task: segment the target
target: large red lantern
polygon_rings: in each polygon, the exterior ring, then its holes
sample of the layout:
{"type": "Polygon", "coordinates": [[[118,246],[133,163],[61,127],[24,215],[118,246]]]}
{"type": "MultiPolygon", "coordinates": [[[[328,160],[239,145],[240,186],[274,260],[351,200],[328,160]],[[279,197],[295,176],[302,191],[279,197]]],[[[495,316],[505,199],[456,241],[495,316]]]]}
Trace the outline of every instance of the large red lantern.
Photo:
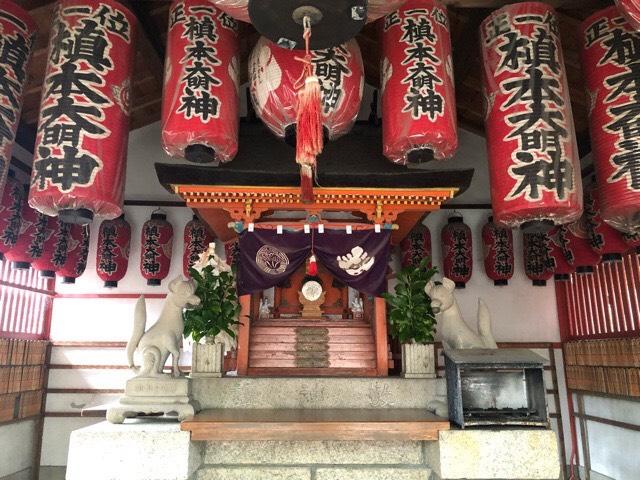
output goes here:
{"type": "Polygon", "coordinates": [[[566,227],[562,226],[555,226],[548,234],[551,249],[550,256],[553,262],[554,276],[554,280],[559,281],[565,281],[569,279],[571,274],[576,271],[576,267],[567,261],[565,253],[565,247],[567,240],[565,239],[566,227]]]}
{"type": "Polygon", "coordinates": [[[525,232],[523,235],[523,256],[525,273],[532,281],[533,286],[546,286],[546,282],[554,276],[555,263],[551,254],[551,243],[547,233],[541,232],[525,232]]]}
{"type": "Polygon", "coordinates": [[[76,279],[82,275],[86,268],[89,250],[90,240],[90,225],[69,224],[67,256],[63,265],[56,270],[56,274],[62,278],[62,283],[67,284],[74,284],[76,279]]]}
{"type": "Polygon", "coordinates": [[[45,231],[42,255],[33,261],[31,266],[39,272],[40,276],[47,278],[55,278],[56,271],[64,265],[67,255],[69,225],[54,217],[47,217],[47,226],[45,231]]]}
{"type": "Polygon", "coordinates": [[[21,215],[22,219],[20,227],[20,233],[14,246],[5,253],[5,259],[11,262],[12,268],[22,270],[29,269],[32,263],[42,255],[49,217],[34,210],[25,201],[21,215]]]}
{"type": "Polygon", "coordinates": [[[431,234],[429,228],[422,224],[413,228],[409,234],[400,242],[401,258],[401,262],[402,268],[417,267],[424,258],[429,258],[428,266],[431,267],[432,249],[431,234]]]}
{"type": "Polygon", "coordinates": [[[584,209],[585,220],[591,246],[597,253],[601,255],[603,262],[616,261],[621,261],[623,254],[628,248],[620,232],[603,221],[601,214],[600,192],[600,188],[591,187],[585,192],[584,209]]]}
{"type": "MultiPolygon", "coordinates": [[[[249,60],[250,91],[253,105],[258,116],[275,135],[286,139],[288,143],[295,145],[298,83],[303,72],[303,63],[295,58],[302,56],[302,52],[281,48],[263,37],[258,40],[249,60]]],[[[313,71],[320,81],[323,125],[327,137],[332,140],[344,135],[350,130],[358,115],[363,92],[364,74],[362,59],[359,47],[355,40],[351,40],[345,44],[331,48],[311,51],[313,71]]]]}
{"type": "Polygon", "coordinates": [[[436,0],[410,0],[397,11],[387,16],[383,25],[381,71],[382,99],[383,153],[391,161],[402,164],[415,163],[432,159],[446,159],[452,157],[458,145],[456,118],[456,110],[449,25],[446,9],[436,0]]]}
{"type": "Polygon", "coordinates": [[[36,139],[29,203],[33,208],[52,216],[59,215],[64,222],[87,224],[97,215],[113,219],[122,213],[129,121],[129,97],[134,56],[135,17],[115,0],[61,0],[58,4],[52,26],[48,62],[44,80],[39,124],[36,139]]]}
{"type": "Polygon", "coordinates": [[[496,224],[491,216],[483,227],[482,232],[482,240],[483,244],[485,272],[490,279],[494,281],[494,286],[502,286],[507,285],[514,273],[514,258],[513,235],[511,230],[500,226],[496,224]]]}
{"type": "Polygon", "coordinates": [[[26,202],[26,195],[25,186],[20,183],[10,174],[6,182],[2,195],[0,203],[0,260],[4,260],[4,254],[15,245],[20,234],[22,219],[21,215],[26,202]]]}
{"type": "Polygon", "coordinates": [[[164,148],[169,155],[181,157],[197,163],[226,162],[234,158],[238,149],[239,89],[238,25],[236,20],[215,8],[208,0],[174,0],[170,9],[162,110],[162,139],[164,148]]]}
{"type": "Polygon", "coordinates": [[[565,257],[568,263],[576,268],[576,273],[581,274],[593,272],[595,266],[599,264],[601,260],[601,255],[594,251],[591,247],[584,214],[580,221],[564,226],[559,227],[559,234],[562,241],[565,257]]]}
{"type": "Polygon", "coordinates": [[[589,114],[593,161],[599,190],[601,214],[604,221],[618,229],[629,233],[640,232],[640,131],[637,127],[639,115],[636,108],[640,100],[640,79],[637,74],[640,64],[640,55],[635,47],[640,41],[640,34],[626,21],[614,5],[591,16],[582,25],[582,62],[590,104],[589,114]]]}
{"type": "Polygon", "coordinates": [[[0,91],[0,192],[2,192],[7,178],[12,151],[22,107],[24,88],[27,82],[27,73],[33,45],[35,40],[36,25],[28,13],[11,0],[0,0],[0,52],[0,76],[2,80],[2,85],[0,91]]]}
{"type": "Polygon", "coordinates": [[[640,30],[640,0],[614,0],[619,10],[624,16],[632,27],[637,31],[640,30]]]}
{"type": "Polygon", "coordinates": [[[581,174],[568,89],[556,16],[553,7],[537,2],[525,2],[506,6],[493,12],[481,25],[481,45],[484,63],[485,125],[487,142],[493,212],[496,222],[509,227],[521,226],[525,231],[544,231],[552,224],[563,224],[578,220],[582,210],[581,174]]]}
{"type": "Polygon", "coordinates": [[[472,234],[471,230],[463,221],[463,217],[455,215],[449,218],[447,223],[443,228],[441,234],[443,265],[443,275],[456,283],[456,288],[465,288],[465,284],[470,280],[473,268],[473,263],[472,234]]]}
{"type": "Polygon", "coordinates": [[[201,253],[207,250],[210,243],[215,241],[215,236],[211,234],[207,226],[194,215],[192,220],[187,223],[184,230],[183,271],[185,277],[190,278],[189,270],[199,259],[201,253]]]}
{"type": "Polygon", "coordinates": [[[125,276],[127,270],[130,250],[131,228],[129,224],[125,219],[124,214],[115,219],[103,221],[100,226],[97,246],[96,263],[96,268],[98,276],[104,281],[104,286],[108,288],[114,288],[118,286],[118,282],[125,276]]]}
{"type": "Polygon", "coordinates": [[[141,246],[140,269],[142,275],[147,281],[147,285],[154,286],[160,285],[162,280],[169,274],[171,260],[173,240],[173,227],[166,219],[165,213],[153,213],[148,221],[143,224],[141,236],[141,246]]]}

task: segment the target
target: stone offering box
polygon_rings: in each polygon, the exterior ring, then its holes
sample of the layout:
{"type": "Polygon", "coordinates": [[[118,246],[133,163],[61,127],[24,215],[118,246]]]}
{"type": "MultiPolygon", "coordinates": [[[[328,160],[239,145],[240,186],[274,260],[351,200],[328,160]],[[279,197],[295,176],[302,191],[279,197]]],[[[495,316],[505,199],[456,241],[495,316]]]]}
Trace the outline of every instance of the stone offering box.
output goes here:
{"type": "Polygon", "coordinates": [[[543,379],[543,358],[526,349],[461,349],[445,352],[445,361],[449,410],[449,419],[462,428],[477,426],[529,426],[548,427],[548,420],[545,391],[543,379]]]}

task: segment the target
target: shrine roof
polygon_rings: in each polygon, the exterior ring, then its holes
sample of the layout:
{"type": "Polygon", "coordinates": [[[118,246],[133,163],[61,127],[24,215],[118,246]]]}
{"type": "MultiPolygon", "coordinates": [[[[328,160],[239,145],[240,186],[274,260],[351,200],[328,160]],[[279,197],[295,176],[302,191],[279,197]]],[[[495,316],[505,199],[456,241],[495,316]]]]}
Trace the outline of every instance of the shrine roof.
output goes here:
{"type": "MultiPolygon", "coordinates": [[[[371,188],[402,189],[453,188],[460,196],[469,186],[473,176],[473,169],[437,169],[438,161],[428,162],[427,168],[409,168],[391,163],[382,154],[381,127],[368,124],[357,124],[349,134],[333,142],[328,142],[318,160],[316,185],[327,188],[371,188]]],[[[300,185],[299,168],[295,161],[295,149],[274,136],[259,122],[242,122],[240,126],[240,138],[238,154],[234,160],[216,167],[204,165],[180,163],[176,164],[156,163],[155,168],[160,183],[172,193],[175,185],[226,186],[295,187],[300,185]]]]}

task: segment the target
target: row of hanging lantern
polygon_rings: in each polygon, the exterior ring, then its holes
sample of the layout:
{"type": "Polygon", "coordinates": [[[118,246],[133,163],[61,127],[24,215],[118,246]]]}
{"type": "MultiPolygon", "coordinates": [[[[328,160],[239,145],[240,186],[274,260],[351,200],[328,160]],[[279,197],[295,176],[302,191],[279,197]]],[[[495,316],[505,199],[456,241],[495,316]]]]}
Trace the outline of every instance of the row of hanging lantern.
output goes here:
{"type": "MultiPolygon", "coordinates": [[[[585,199],[585,211],[579,221],[568,225],[557,226],[546,232],[533,231],[523,232],[523,252],[524,272],[535,286],[543,286],[552,278],[558,281],[568,280],[572,273],[591,273],[599,263],[621,261],[624,254],[633,252],[640,253],[640,236],[625,235],[603,222],[598,209],[596,189],[590,188],[585,199]]],[[[473,252],[472,231],[459,214],[453,214],[441,230],[442,275],[454,281],[457,288],[464,288],[473,273],[473,252]]],[[[515,268],[513,231],[496,223],[491,215],[482,229],[483,263],[486,275],[498,286],[508,285],[508,281],[513,277],[515,268]]],[[[401,267],[417,266],[423,258],[432,258],[432,246],[430,229],[421,223],[414,228],[400,244],[401,267]]]]}

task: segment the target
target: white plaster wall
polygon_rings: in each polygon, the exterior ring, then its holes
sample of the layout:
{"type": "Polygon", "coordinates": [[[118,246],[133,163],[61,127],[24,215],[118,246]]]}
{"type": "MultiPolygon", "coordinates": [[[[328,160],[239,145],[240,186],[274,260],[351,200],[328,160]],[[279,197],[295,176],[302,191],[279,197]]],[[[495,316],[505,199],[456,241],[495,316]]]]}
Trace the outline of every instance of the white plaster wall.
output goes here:
{"type": "Polygon", "coordinates": [[[31,467],[33,458],[33,443],[35,424],[34,419],[5,425],[0,427],[0,478],[26,469],[31,467]]]}

